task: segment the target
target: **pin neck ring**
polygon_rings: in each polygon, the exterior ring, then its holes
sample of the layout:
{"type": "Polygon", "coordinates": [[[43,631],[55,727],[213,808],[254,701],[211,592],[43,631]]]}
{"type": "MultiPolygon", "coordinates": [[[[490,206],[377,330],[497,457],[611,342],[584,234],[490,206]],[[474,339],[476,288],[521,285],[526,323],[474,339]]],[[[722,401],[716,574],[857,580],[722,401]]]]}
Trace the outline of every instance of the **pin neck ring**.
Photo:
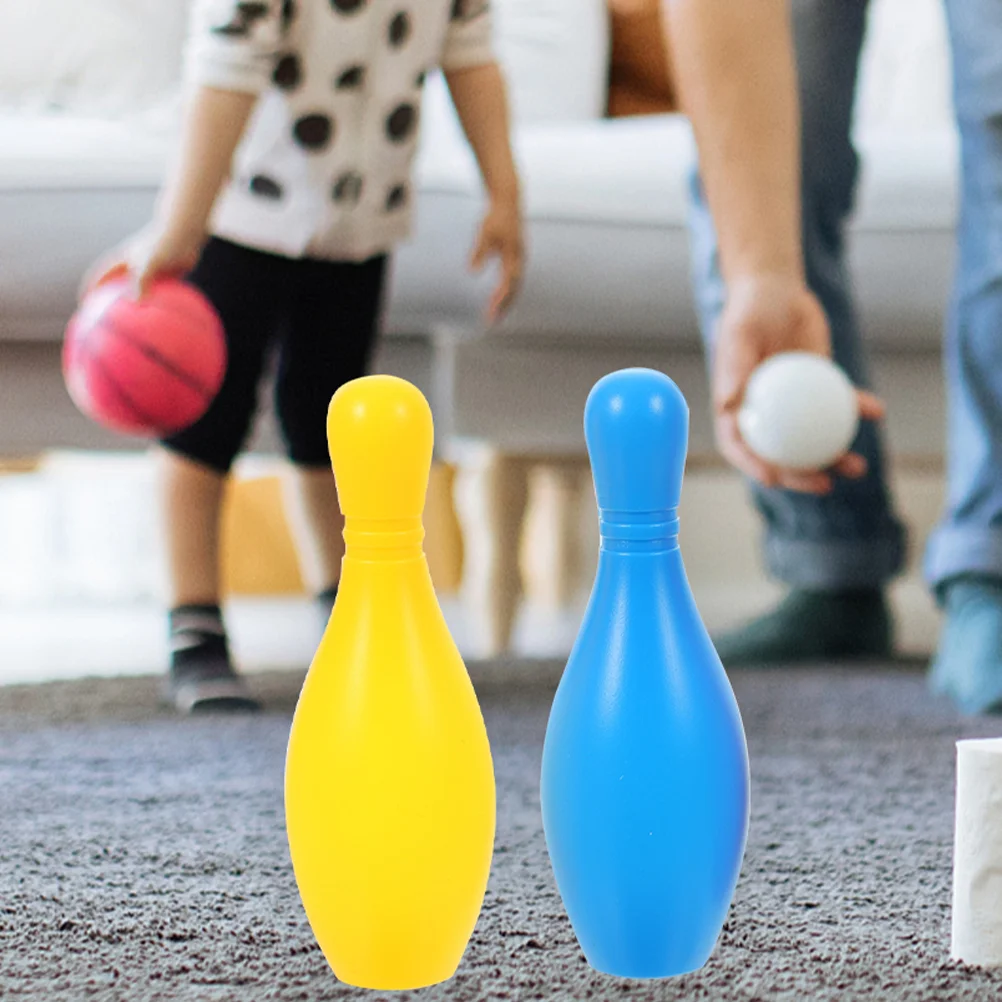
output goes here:
{"type": "Polygon", "coordinates": [[[388,554],[392,551],[394,555],[410,552],[421,553],[425,532],[421,516],[410,518],[380,519],[365,519],[346,517],[344,532],[346,555],[355,556],[388,554]]]}
{"type": "Polygon", "coordinates": [[[673,549],[678,546],[679,520],[676,508],[663,509],[641,512],[599,508],[600,533],[604,549],[673,549]]]}

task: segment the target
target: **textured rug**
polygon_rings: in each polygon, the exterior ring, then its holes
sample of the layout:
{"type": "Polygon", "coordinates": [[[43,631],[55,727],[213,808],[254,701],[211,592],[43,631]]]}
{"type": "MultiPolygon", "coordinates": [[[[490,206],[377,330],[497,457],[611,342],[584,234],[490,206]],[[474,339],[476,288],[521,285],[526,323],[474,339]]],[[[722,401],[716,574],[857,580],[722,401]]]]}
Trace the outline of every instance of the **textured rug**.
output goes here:
{"type": "MultiPolygon", "coordinates": [[[[1002,997],[1002,974],[964,968],[949,961],[955,739],[1002,733],[1002,720],[960,721],[948,706],[927,696],[921,674],[887,667],[734,674],[753,762],[753,815],[747,856],[732,911],[714,956],[701,972],[666,982],[621,981],[596,974],[583,961],[552,879],[540,822],[538,776],[543,733],[559,665],[524,663],[473,668],[493,743],[500,801],[496,853],[482,916],[458,974],[443,986],[394,997],[427,1000],[617,999],[658,1000],[869,1000],[996,1000],[1002,997]]],[[[257,719],[176,720],[155,709],[155,679],[91,681],[0,689],[0,999],[226,1000],[316,1000],[385,997],[339,986],[316,946],[300,906],[287,854],[282,813],[282,758],[300,675],[275,673],[253,679],[270,710],[257,719]]]]}

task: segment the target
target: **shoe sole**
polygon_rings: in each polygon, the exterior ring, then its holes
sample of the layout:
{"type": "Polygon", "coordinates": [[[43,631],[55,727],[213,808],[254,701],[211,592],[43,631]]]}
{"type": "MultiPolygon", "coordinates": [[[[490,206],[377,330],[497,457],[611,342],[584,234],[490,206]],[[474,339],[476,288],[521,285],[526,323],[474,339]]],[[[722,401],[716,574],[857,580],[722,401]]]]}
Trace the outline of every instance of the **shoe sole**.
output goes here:
{"type": "Polygon", "coordinates": [[[244,685],[239,681],[227,679],[216,679],[200,683],[190,683],[175,687],[169,678],[164,682],[160,695],[160,703],[184,716],[199,715],[227,714],[231,715],[256,713],[262,710],[260,703],[244,692],[244,685]]]}

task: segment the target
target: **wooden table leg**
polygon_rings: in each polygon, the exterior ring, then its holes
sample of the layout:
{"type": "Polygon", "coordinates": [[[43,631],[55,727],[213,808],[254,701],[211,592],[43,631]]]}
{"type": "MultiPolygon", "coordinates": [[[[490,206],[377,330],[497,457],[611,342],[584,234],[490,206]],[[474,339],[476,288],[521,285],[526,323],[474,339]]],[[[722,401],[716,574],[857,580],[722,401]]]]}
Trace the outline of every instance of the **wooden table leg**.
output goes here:
{"type": "Polygon", "coordinates": [[[586,458],[570,457],[538,460],[534,465],[529,478],[529,511],[522,553],[533,599],[552,609],[565,608],[574,598],[583,582],[586,561],[582,537],[582,509],[588,464],[586,458]]]}
{"type": "Polygon", "coordinates": [[[456,504],[464,535],[465,569],[463,590],[467,609],[477,636],[474,646],[480,656],[497,657],[508,651],[523,590],[519,560],[520,544],[527,499],[528,461],[522,457],[491,451],[461,465],[457,481],[456,504]]]}

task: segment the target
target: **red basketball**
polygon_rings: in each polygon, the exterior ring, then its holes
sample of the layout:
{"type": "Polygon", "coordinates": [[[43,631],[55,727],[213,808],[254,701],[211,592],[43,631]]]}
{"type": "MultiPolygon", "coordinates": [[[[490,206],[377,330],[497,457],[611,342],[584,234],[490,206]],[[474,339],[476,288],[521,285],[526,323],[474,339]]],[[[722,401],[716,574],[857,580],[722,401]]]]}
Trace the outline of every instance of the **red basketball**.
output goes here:
{"type": "Polygon", "coordinates": [[[126,279],[113,279],[90,291],[68,325],[63,352],[63,373],[70,396],[83,414],[115,432],[146,437],[161,437],[189,427],[205,413],[221,386],[226,366],[226,349],[222,324],[214,308],[198,290],[182,280],[164,278],[155,281],[142,299],[136,299],[126,279]]]}

